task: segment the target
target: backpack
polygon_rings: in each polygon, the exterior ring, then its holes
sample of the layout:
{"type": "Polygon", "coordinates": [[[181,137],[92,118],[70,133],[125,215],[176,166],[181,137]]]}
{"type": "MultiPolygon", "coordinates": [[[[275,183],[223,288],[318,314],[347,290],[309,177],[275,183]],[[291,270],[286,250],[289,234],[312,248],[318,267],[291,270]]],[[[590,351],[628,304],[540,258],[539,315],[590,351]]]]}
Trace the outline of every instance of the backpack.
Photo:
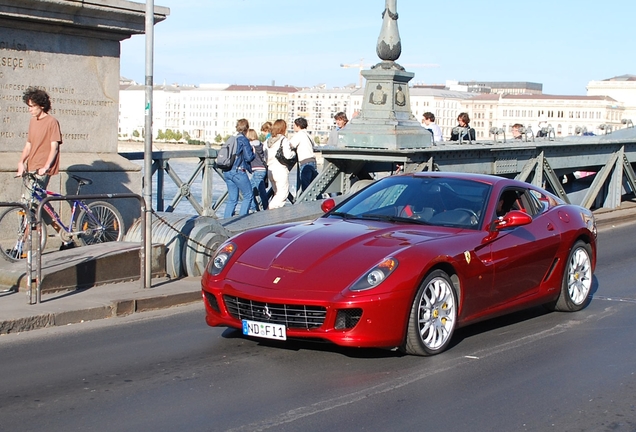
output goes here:
{"type": "Polygon", "coordinates": [[[231,136],[223,145],[219,151],[217,152],[217,156],[215,161],[216,167],[220,169],[225,172],[231,170],[234,164],[236,158],[237,144],[237,140],[236,136],[231,136]]]}

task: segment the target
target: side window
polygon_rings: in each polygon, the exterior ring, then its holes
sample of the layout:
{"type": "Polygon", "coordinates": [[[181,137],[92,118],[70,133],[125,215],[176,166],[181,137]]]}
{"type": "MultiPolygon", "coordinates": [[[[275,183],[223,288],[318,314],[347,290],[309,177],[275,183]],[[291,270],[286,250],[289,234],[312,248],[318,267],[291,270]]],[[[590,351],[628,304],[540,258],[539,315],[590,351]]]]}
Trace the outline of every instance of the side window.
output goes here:
{"type": "Polygon", "coordinates": [[[529,199],[533,201],[536,209],[536,214],[542,213],[548,209],[550,200],[548,197],[538,191],[532,190],[528,190],[529,199]]]}
{"type": "Polygon", "coordinates": [[[513,189],[505,189],[499,197],[496,209],[496,217],[502,217],[507,213],[512,210],[522,210],[519,199],[520,191],[513,189]]]}
{"type": "Polygon", "coordinates": [[[497,207],[497,217],[500,217],[512,210],[516,210],[524,212],[534,217],[544,211],[546,207],[542,200],[543,196],[539,192],[529,189],[505,189],[500,196],[497,207]]]}
{"type": "Polygon", "coordinates": [[[520,201],[524,211],[530,215],[534,216],[540,212],[540,208],[538,201],[533,194],[531,190],[525,190],[520,196],[520,201]]]}

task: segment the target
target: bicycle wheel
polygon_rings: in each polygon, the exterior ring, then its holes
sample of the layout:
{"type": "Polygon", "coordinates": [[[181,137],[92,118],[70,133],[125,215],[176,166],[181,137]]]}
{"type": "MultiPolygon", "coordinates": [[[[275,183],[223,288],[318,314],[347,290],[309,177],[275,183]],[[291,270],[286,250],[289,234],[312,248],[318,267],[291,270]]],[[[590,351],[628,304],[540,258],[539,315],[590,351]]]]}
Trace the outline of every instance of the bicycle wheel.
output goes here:
{"type": "MultiPolygon", "coordinates": [[[[0,214],[0,256],[4,259],[11,262],[16,262],[27,257],[27,238],[30,228],[24,209],[20,207],[14,207],[6,210],[0,214]]],[[[41,250],[44,250],[47,241],[46,226],[42,224],[42,236],[40,240],[41,250]]]]}
{"type": "Polygon", "coordinates": [[[101,201],[96,201],[87,205],[89,211],[82,209],[76,222],[75,231],[79,232],[77,238],[80,245],[88,245],[106,242],[123,240],[124,231],[123,218],[117,209],[110,203],[101,201]]]}

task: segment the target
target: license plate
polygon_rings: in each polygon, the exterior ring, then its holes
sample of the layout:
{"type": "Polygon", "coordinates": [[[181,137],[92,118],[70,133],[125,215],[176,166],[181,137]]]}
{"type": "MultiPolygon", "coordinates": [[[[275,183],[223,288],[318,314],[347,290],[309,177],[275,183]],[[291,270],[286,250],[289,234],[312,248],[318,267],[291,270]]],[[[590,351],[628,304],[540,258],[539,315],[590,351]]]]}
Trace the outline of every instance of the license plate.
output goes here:
{"type": "Polygon", "coordinates": [[[269,323],[265,323],[247,320],[242,320],[242,329],[244,335],[279,340],[286,340],[286,329],[284,325],[269,323]]]}

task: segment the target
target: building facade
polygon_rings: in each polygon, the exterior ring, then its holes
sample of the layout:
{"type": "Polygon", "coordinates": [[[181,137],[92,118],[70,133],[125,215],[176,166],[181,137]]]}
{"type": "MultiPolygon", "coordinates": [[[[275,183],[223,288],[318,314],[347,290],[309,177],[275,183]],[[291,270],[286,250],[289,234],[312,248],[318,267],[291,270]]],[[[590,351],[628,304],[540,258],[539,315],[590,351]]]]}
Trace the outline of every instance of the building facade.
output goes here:
{"type": "MultiPolygon", "coordinates": [[[[246,118],[253,129],[260,133],[260,126],[267,121],[273,121],[279,118],[287,119],[289,114],[289,95],[298,91],[296,87],[282,86],[260,86],[213,84],[204,84],[200,86],[159,85],[153,87],[153,138],[169,129],[192,139],[207,142],[216,142],[235,132],[236,121],[241,118],[246,118]]],[[[142,139],[144,135],[145,115],[145,87],[134,83],[123,82],[120,87],[119,124],[119,138],[123,140],[132,139],[142,139]]]]}
{"type": "Polygon", "coordinates": [[[289,103],[288,112],[282,118],[286,118],[291,131],[293,120],[299,117],[303,117],[307,119],[308,123],[308,133],[313,137],[315,142],[319,144],[327,141],[329,133],[335,126],[334,115],[339,112],[345,112],[350,120],[354,116],[355,108],[353,94],[361,92],[353,86],[349,86],[344,88],[338,88],[328,89],[323,85],[315,87],[302,89],[289,95],[289,103]]]}
{"type": "Polygon", "coordinates": [[[526,127],[530,125],[534,133],[538,132],[540,123],[544,126],[552,126],[557,137],[573,135],[585,133],[598,135],[606,132],[608,125],[613,131],[623,127],[621,123],[624,112],[623,104],[607,96],[534,95],[497,95],[488,94],[477,96],[469,100],[465,101],[464,105],[471,118],[471,125],[476,131],[476,139],[489,139],[490,131],[493,127],[503,129],[507,137],[511,137],[511,129],[514,124],[520,124],[526,127]]]}
{"type": "Polygon", "coordinates": [[[636,122],[636,75],[622,75],[607,79],[598,81],[590,81],[587,86],[587,96],[608,96],[624,104],[624,119],[636,122]]]}
{"type": "MultiPolygon", "coordinates": [[[[461,112],[468,113],[478,140],[494,139],[491,128],[503,129],[510,138],[512,125],[517,123],[531,127],[536,135],[540,126],[552,126],[557,137],[581,134],[600,134],[626,127],[626,121],[636,119],[636,76],[623,76],[607,80],[589,82],[587,96],[547,95],[541,93],[542,85],[535,83],[469,83],[498,91],[483,92],[451,82],[450,86],[415,86],[410,89],[411,112],[420,122],[425,112],[433,112],[442,131],[444,139],[448,140],[461,112]],[[525,89],[526,93],[517,93],[517,89],[525,89]]],[[[246,117],[258,134],[262,123],[282,118],[288,122],[288,133],[292,133],[293,120],[299,116],[308,119],[308,131],[317,144],[325,143],[331,130],[335,127],[333,116],[342,110],[352,120],[362,106],[364,89],[352,86],[328,89],[324,85],[310,88],[300,88],[289,86],[256,86],[219,84],[205,85],[187,86],[170,85],[154,86],[153,132],[155,139],[159,131],[173,130],[181,132],[193,139],[208,142],[216,142],[233,133],[237,119],[246,117]]],[[[122,81],[120,92],[119,139],[143,139],[145,86],[122,81]]]]}

